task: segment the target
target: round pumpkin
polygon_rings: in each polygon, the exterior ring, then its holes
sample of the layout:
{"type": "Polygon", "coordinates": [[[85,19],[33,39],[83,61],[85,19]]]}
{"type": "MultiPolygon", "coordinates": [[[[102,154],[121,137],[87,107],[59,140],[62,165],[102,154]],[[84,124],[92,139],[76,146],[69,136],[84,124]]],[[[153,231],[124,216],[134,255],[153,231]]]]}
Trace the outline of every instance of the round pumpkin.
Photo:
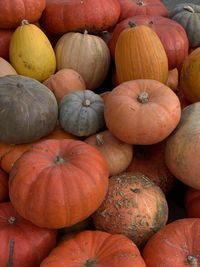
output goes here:
{"type": "Polygon", "coordinates": [[[94,224],[96,229],[108,232],[114,234],[124,234],[134,242],[138,247],[142,247],[151,236],[166,224],[168,217],[168,205],[165,197],[161,189],[147,177],[140,173],[134,174],[126,172],[109,178],[109,183],[108,192],[102,204],[92,216],[94,224]]]}
{"type": "Polygon", "coordinates": [[[110,132],[119,139],[129,144],[133,144],[148,145],[160,142],[166,138],[176,127],[180,119],[181,113],[180,103],[178,98],[174,92],[168,87],[158,81],[145,79],[141,79],[139,80],[134,80],[122,83],[111,91],[105,103],[104,114],[106,125],[110,132]]]}
{"type": "Polygon", "coordinates": [[[8,75],[17,75],[17,72],[16,71],[9,62],[4,59],[5,58],[0,57],[0,77],[2,77],[8,75]]]}
{"type": "Polygon", "coordinates": [[[87,143],[97,148],[102,154],[105,158],[107,162],[109,169],[109,176],[116,175],[124,171],[130,163],[132,159],[133,155],[133,149],[132,145],[127,144],[121,141],[112,135],[109,130],[105,130],[103,131],[96,133],[98,134],[91,135],[84,140],[87,143]]]}
{"type": "Polygon", "coordinates": [[[10,42],[9,51],[9,55],[10,61],[13,67],[14,67],[18,74],[30,77],[35,79],[39,81],[43,81],[51,76],[55,72],[56,66],[56,59],[54,51],[51,44],[49,40],[43,31],[37,26],[33,24],[29,24],[28,20],[23,20],[20,26],[17,27],[13,34],[10,42]]]}
{"type": "Polygon", "coordinates": [[[138,25],[140,26],[130,25],[132,26],[126,29],[121,32],[117,41],[115,49],[115,63],[117,78],[119,83],[122,83],[126,81],[140,79],[150,79],[157,80],[163,83],[166,83],[168,75],[168,61],[166,53],[160,39],[156,33],[152,29],[145,25],[138,25]]]}
{"type": "Polygon", "coordinates": [[[58,103],[60,102],[63,96],[69,93],[80,90],[85,90],[86,88],[85,82],[80,74],[76,71],[72,69],[62,69],[58,71],[53,75],[51,76],[46,80],[42,83],[46,86],[53,92],[56,98],[58,103]]]}
{"type": "Polygon", "coordinates": [[[77,91],[64,96],[61,101],[59,105],[59,121],[62,128],[66,131],[76,136],[88,136],[97,132],[103,128],[105,124],[104,117],[104,102],[102,98],[97,94],[90,90],[80,90],[82,91],[77,91]]]}
{"type": "Polygon", "coordinates": [[[200,102],[199,102],[186,106],[182,111],[181,119],[178,125],[175,130],[167,139],[165,150],[165,161],[167,166],[173,175],[182,182],[187,185],[196,189],[200,189],[200,182],[199,178],[200,166],[199,162],[200,154],[200,149],[199,151],[200,143],[200,126],[199,122],[200,110],[200,102]]]}
{"type": "Polygon", "coordinates": [[[13,33],[13,30],[4,30],[0,29],[0,57],[4,58],[5,60],[9,60],[9,48],[11,37],[13,33]]]}
{"type": "Polygon", "coordinates": [[[185,194],[185,199],[184,204],[186,211],[187,217],[192,218],[200,218],[200,190],[195,189],[190,187],[188,187],[185,194]]]}
{"type": "Polygon", "coordinates": [[[110,65],[110,54],[109,49],[106,43],[100,37],[93,35],[89,34],[86,30],[84,33],[70,32],[65,34],[60,38],[56,44],[55,49],[56,58],[57,64],[57,69],[69,68],[73,69],[79,73],[83,78],[86,84],[87,89],[95,89],[101,85],[105,79],[108,73],[110,65]]]}
{"type": "Polygon", "coordinates": [[[38,227],[34,225],[30,222],[21,217],[15,210],[10,202],[5,203],[0,203],[0,237],[1,241],[0,246],[1,251],[0,256],[0,262],[1,266],[32,267],[38,266],[41,262],[50,252],[54,248],[56,244],[56,238],[57,234],[55,230],[46,229],[38,227]]]}
{"type": "Polygon", "coordinates": [[[97,266],[109,266],[116,267],[120,266],[135,267],[146,267],[144,262],[138,249],[133,242],[123,235],[114,235],[101,231],[83,231],[60,243],[41,264],[40,267],[59,267],[63,265],[68,267],[77,266],[84,266],[88,267],[97,266]]]}
{"type": "Polygon", "coordinates": [[[54,128],[57,122],[58,110],[57,102],[52,92],[45,86],[34,79],[19,75],[9,75],[7,76],[1,77],[0,82],[0,140],[9,143],[19,144],[22,143],[27,143],[38,140],[42,137],[50,133],[54,128]]]}
{"type": "Polygon", "coordinates": [[[52,1],[47,1],[45,10],[42,14],[41,21],[42,26],[49,32],[52,34],[59,34],[61,35],[65,33],[75,31],[74,32],[87,30],[88,32],[93,33],[99,32],[107,29],[113,26],[117,23],[120,13],[120,5],[118,0],[95,0],[97,1],[90,0],[86,0],[82,1],[76,0],[71,1],[67,0],[50,0],[52,1]]]}
{"type": "Polygon", "coordinates": [[[14,207],[19,213],[23,217],[41,227],[57,229],[70,226],[83,220],[91,215],[101,204],[106,194],[108,187],[108,169],[106,161],[98,150],[82,141],[66,139],[60,140],[51,140],[43,141],[33,146],[22,155],[15,163],[10,173],[9,184],[9,192],[11,201],[14,207]]]}
{"type": "Polygon", "coordinates": [[[200,249],[199,245],[200,239],[199,233],[200,229],[200,219],[190,218],[192,219],[180,219],[168,224],[161,229],[150,238],[144,248],[142,255],[147,267],[158,267],[162,266],[169,267],[198,267],[199,265],[200,249]]]}
{"type": "Polygon", "coordinates": [[[8,184],[8,176],[6,172],[4,172],[1,168],[0,170],[0,203],[3,202],[7,201],[9,199],[8,184]]]}

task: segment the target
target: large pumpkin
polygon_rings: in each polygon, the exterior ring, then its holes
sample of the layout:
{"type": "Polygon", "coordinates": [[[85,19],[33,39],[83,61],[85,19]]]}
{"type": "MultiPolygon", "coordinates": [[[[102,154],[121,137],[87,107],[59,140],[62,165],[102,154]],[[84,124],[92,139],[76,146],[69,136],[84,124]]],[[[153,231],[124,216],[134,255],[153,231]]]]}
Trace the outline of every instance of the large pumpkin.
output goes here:
{"type": "Polygon", "coordinates": [[[56,244],[56,231],[37,227],[30,222],[21,217],[14,209],[11,203],[7,202],[8,203],[1,203],[0,206],[0,251],[1,249],[0,258],[0,266],[31,267],[39,266],[41,262],[50,252],[54,248],[56,244]]]}
{"type": "Polygon", "coordinates": [[[60,140],[49,140],[38,143],[23,154],[16,162],[10,173],[9,186],[10,199],[13,205],[20,215],[41,227],[54,228],[61,228],[72,225],[83,220],[91,215],[101,204],[106,194],[108,187],[108,168],[106,162],[101,154],[98,150],[82,141],[66,139],[60,140]]]}
{"type": "Polygon", "coordinates": [[[186,211],[187,217],[194,218],[200,218],[200,190],[195,189],[190,187],[188,187],[185,194],[185,199],[184,204],[186,211]]]}
{"type": "Polygon", "coordinates": [[[166,83],[168,75],[168,61],[166,53],[160,39],[156,33],[149,27],[145,25],[141,25],[137,26],[135,24],[122,31],[117,41],[115,49],[115,63],[118,82],[121,83],[129,80],[142,79],[150,79],[157,80],[163,83],[166,83]]]}
{"type": "Polygon", "coordinates": [[[108,72],[110,65],[110,53],[107,44],[99,37],[94,35],[88,34],[86,30],[84,33],[78,33],[72,32],[64,34],[58,41],[55,47],[55,51],[57,63],[57,69],[59,70],[63,68],[71,68],[78,72],[83,78],[86,84],[87,89],[95,89],[102,84],[108,72]]]}
{"type": "Polygon", "coordinates": [[[40,267],[53,267],[68,266],[66,267],[78,266],[93,267],[91,266],[117,267],[121,266],[132,267],[147,267],[143,260],[138,249],[133,242],[123,235],[114,235],[101,231],[83,231],[68,239],[59,244],[41,264],[40,267]]]}
{"type": "Polygon", "coordinates": [[[98,32],[105,30],[113,26],[117,23],[120,13],[120,5],[118,0],[86,0],[82,1],[76,0],[71,1],[67,0],[47,0],[46,7],[42,15],[41,22],[43,27],[49,32],[55,34],[63,34],[72,31],[82,31],[86,30],[91,33],[98,32]]]}
{"type": "Polygon", "coordinates": [[[0,140],[9,143],[20,144],[35,141],[48,134],[53,130],[56,124],[58,112],[57,102],[52,92],[45,86],[33,79],[19,75],[10,75],[1,77],[0,82],[0,140]]]}
{"type": "Polygon", "coordinates": [[[2,57],[7,60],[9,59],[9,48],[11,37],[13,33],[13,30],[2,30],[1,28],[0,33],[0,57],[2,57]]]}
{"type": "Polygon", "coordinates": [[[144,144],[144,145],[157,143],[165,139],[175,128],[180,120],[181,112],[180,103],[178,98],[174,92],[168,87],[157,81],[145,79],[134,80],[123,83],[113,89],[109,94],[106,100],[104,110],[104,115],[106,124],[111,133],[119,139],[129,144],[144,144]]]}
{"type": "Polygon", "coordinates": [[[163,266],[168,267],[198,267],[200,264],[200,245],[199,247],[200,239],[200,234],[199,236],[200,228],[200,219],[180,219],[173,222],[165,226],[152,236],[149,240],[144,248],[142,255],[147,266],[150,267],[159,267],[163,266]]]}
{"type": "Polygon", "coordinates": [[[7,201],[9,199],[8,184],[8,176],[1,168],[0,170],[0,203],[3,202],[7,201]]]}

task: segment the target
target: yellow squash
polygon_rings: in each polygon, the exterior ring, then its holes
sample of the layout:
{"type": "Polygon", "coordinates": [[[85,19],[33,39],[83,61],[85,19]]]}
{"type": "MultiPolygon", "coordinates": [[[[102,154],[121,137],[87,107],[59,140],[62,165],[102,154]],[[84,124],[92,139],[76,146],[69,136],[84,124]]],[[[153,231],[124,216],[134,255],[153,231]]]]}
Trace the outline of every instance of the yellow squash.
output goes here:
{"type": "Polygon", "coordinates": [[[56,68],[56,61],[55,54],[50,42],[47,37],[44,33],[40,28],[33,24],[29,24],[27,20],[23,20],[20,26],[14,32],[11,39],[9,53],[10,61],[13,67],[14,67],[18,74],[30,77],[35,79],[39,81],[43,81],[51,76],[55,72],[56,68]]]}

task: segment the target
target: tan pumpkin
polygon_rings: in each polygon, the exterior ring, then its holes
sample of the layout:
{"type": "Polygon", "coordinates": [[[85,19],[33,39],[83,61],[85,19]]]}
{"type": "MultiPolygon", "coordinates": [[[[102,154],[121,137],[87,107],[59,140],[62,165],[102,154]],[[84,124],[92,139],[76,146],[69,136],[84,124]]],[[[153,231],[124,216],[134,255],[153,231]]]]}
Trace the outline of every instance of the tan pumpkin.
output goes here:
{"type": "Polygon", "coordinates": [[[66,69],[66,68],[58,71],[53,75],[51,76],[46,80],[42,83],[45,85],[53,92],[56,98],[58,103],[60,102],[63,96],[71,92],[77,91],[78,90],[82,90],[86,89],[86,87],[85,82],[80,74],[76,71],[72,69],[66,69]]]}
{"type": "Polygon", "coordinates": [[[58,41],[55,47],[55,51],[57,63],[57,69],[59,70],[63,68],[71,68],[78,72],[83,78],[86,84],[87,89],[95,89],[102,84],[108,72],[110,64],[110,52],[108,47],[106,43],[99,37],[94,35],[88,34],[86,30],[84,33],[72,32],[67,33],[62,36],[58,41]]]}
{"type": "Polygon", "coordinates": [[[0,57],[0,77],[7,75],[17,75],[17,72],[16,71],[9,62],[4,59],[5,58],[0,57]]]}

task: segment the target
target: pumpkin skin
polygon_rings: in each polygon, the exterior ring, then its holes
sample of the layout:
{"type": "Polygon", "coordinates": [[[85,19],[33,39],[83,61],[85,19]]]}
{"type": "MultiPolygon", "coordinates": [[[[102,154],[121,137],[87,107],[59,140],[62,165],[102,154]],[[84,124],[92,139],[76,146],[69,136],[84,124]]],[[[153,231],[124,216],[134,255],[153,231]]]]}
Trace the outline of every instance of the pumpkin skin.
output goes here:
{"type": "Polygon", "coordinates": [[[51,230],[37,227],[30,222],[21,217],[14,209],[11,203],[7,202],[8,203],[0,203],[0,237],[1,241],[0,246],[1,251],[0,260],[1,266],[8,266],[25,267],[29,266],[32,267],[39,266],[40,262],[45,258],[56,245],[56,238],[57,234],[55,230],[51,230]],[[13,256],[12,253],[12,248],[13,249],[13,256]],[[9,257],[9,252],[11,254],[9,257]]]}
{"type": "Polygon", "coordinates": [[[105,103],[104,114],[106,125],[110,132],[119,139],[129,144],[133,144],[148,145],[157,143],[163,141],[175,128],[180,120],[181,112],[180,103],[178,98],[174,92],[168,87],[157,81],[145,79],[135,80],[122,83],[111,91],[105,103]],[[166,98],[170,101],[170,105],[166,102],[166,98]]]}
{"type": "Polygon", "coordinates": [[[0,140],[7,143],[17,144],[33,142],[48,134],[54,130],[57,121],[58,111],[57,102],[52,92],[45,86],[34,79],[19,75],[10,75],[1,77],[0,82],[0,140]]]}
{"type": "Polygon", "coordinates": [[[44,11],[41,18],[41,24],[46,30],[52,34],[59,34],[61,35],[68,32],[78,31],[82,31],[86,30],[91,33],[94,33],[102,31],[112,27],[117,23],[120,13],[120,5],[118,0],[96,0],[95,2],[92,0],[86,0],[82,1],[76,0],[71,1],[65,0],[48,0],[44,11]]]}
{"type": "Polygon", "coordinates": [[[108,168],[106,162],[101,154],[98,150],[82,141],[66,139],[60,140],[51,140],[43,141],[33,146],[20,157],[15,163],[10,173],[9,186],[10,199],[14,206],[21,216],[29,220],[38,226],[43,227],[57,229],[73,225],[87,218],[99,207],[105,196],[108,188],[108,168]]]}
{"type": "Polygon", "coordinates": [[[121,21],[127,18],[138,15],[147,15],[158,16],[156,15],[167,17],[169,16],[169,13],[167,9],[163,3],[161,1],[157,0],[119,0],[121,8],[121,11],[119,21],[121,21]]]}
{"type": "Polygon", "coordinates": [[[165,197],[161,189],[147,177],[139,173],[135,174],[126,172],[109,178],[109,183],[108,192],[102,204],[92,216],[94,224],[96,229],[108,232],[114,234],[124,234],[134,242],[137,246],[141,248],[151,236],[166,224],[168,217],[168,205],[165,197]]]}
{"type": "Polygon", "coordinates": [[[17,75],[17,73],[10,63],[4,59],[5,58],[0,57],[0,77],[2,77],[8,75],[17,75]]]}
{"type": "Polygon", "coordinates": [[[168,60],[168,65],[170,70],[176,68],[181,69],[184,59],[187,57],[189,44],[187,35],[184,28],[180,24],[173,20],[163,17],[159,16],[141,15],[137,15],[139,16],[134,16],[126,19],[117,24],[114,29],[109,40],[108,46],[109,46],[112,57],[114,58],[116,42],[117,42],[119,35],[123,30],[129,27],[129,22],[131,21],[135,23],[139,26],[140,25],[145,25],[151,28],[158,35],[166,53],[168,60]]]}
{"type": "Polygon", "coordinates": [[[77,91],[64,96],[61,101],[59,105],[59,122],[62,128],[66,131],[74,135],[79,137],[88,136],[97,132],[103,128],[105,124],[104,117],[104,102],[102,98],[97,94],[90,90],[80,90],[82,91],[77,91]]]}
{"type": "Polygon", "coordinates": [[[79,73],[83,78],[86,84],[86,88],[91,90],[95,89],[100,86],[105,79],[108,73],[110,65],[110,54],[109,49],[107,45],[100,37],[94,35],[88,34],[86,30],[84,33],[78,33],[72,32],[64,34],[57,42],[55,48],[57,67],[58,70],[65,68],[69,68],[73,69],[79,73]]]}
{"type": "Polygon", "coordinates": [[[11,37],[13,33],[13,30],[2,30],[1,28],[0,33],[0,57],[4,58],[5,60],[9,60],[9,48],[11,37]]]}
{"type": "Polygon", "coordinates": [[[200,190],[197,190],[193,188],[189,187],[188,187],[186,191],[185,197],[185,201],[184,201],[187,217],[192,218],[200,218],[200,190]]]}
{"type": "Polygon", "coordinates": [[[54,51],[49,40],[42,30],[37,26],[33,24],[29,24],[28,20],[23,20],[20,26],[17,27],[13,34],[10,42],[9,51],[9,55],[10,61],[13,67],[14,67],[18,74],[30,77],[35,79],[39,81],[43,81],[51,76],[55,72],[56,66],[56,59],[54,51]]]}
{"type": "Polygon", "coordinates": [[[38,21],[46,5],[46,1],[44,0],[21,0],[23,1],[15,0],[1,0],[0,3],[0,8],[1,12],[0,17],[0,28],[3,29],[9,29],[13,28],[14,29],[18,27],[21,21],[25,18],[31,23],[36,22],[38,21]]]}
{"type": "Polygon", "coordinates": [[[187,34],[189,42],[189,47],[191,48],[196,47],[200,45],[200,34],[198,34],[200,30],[200,6],[196,4],[190,3],[181,3],[176,5],[176,6],[172,11],[170,15],[171,19],[176,21],[183,26],[187,34]]]}
{"type": "Polygon", "coordinates": [[[98,133],[94,135],[87,137],[84,141],[89,144],[97,148],[102,154],[105,158],[108,164],[109,170],[109,176],[115,175],[120,173],[124,171],[127,168],[131,161],[133,156],[133,149],[132,145],[127,144],[121,141],[115,137],[107,130],[98,133]]]}
{"type": "Polygon", "coordinates": [[[122,83],[126,81],[140,79],[150,79],[157,80],[163,83],[166,83],[168,75],[168,61],[166,53],[162,44],[157,34],[151,29],[147,26],[143,25],[135,26],[126,29],[121,32],[117,41],[115,49],[115,63],[117,78],[119,83],[122,83]]]}
{"type": "Polygon", "coordinates": [[[82,77],[79,73],[72,69],[62,69],[60,70],[43,82],[43,84],[49,88],[54,94],[56,98],[58,103],[60,102],[63,96],[71,92],[77,91],[80,90],[85,90],[86,88],[85,82],[82,77]]]}
{"type": "Polygon", "coordinates": [[[168,224],[161,229],[150,238],[144,248],[142,255],[147,267],[158,267],[162,266],[169,267],[198,267],[200,259],[199,260],[200,249],[198,245],[200,241],[200,238],[198,234],[200,230],[200,219],[190,218],[192,219],[180,219],[168,224]]]}
{"type": "Polygon", "coordinates": [[[41,264],[40,267],[58,267],[62,265],[70,267],[75,266],[84,266],[88,267],[93,266],[110,266],[115,267],[122,266],[135,267],[133,266],[142,267],[147,267],[143,260],[138,249],[133,242],[126,237],[122,235],[112,235],[108,233],[101,231],[82,231],[68,239],[59,244],[41,264]]]}
{"type": "Polygon", "coordinates": [[[3,202],[7,201],[9,197],[8,186],[8,177],[7,173],[2,170],[1,168],[0,170],[0,203],[3,202]]]}
{"type": "Polygon", "coordinates": [[[182,110],[181,120],[175,130],[167,139],[165,150],[165,161],[167,166],[173,175],[182,182],[187,185],[196,189],[200,189],[199,173],[200,171],[199,160],[200,154],[199,147],[200,143],[199,139],[200,129],[199,123],[200,109],[200,103],[198,102],[193,104],[189,105],[182,110]],[[195,157],[191,157],[191,155],[195,155],[195,157]]]}

